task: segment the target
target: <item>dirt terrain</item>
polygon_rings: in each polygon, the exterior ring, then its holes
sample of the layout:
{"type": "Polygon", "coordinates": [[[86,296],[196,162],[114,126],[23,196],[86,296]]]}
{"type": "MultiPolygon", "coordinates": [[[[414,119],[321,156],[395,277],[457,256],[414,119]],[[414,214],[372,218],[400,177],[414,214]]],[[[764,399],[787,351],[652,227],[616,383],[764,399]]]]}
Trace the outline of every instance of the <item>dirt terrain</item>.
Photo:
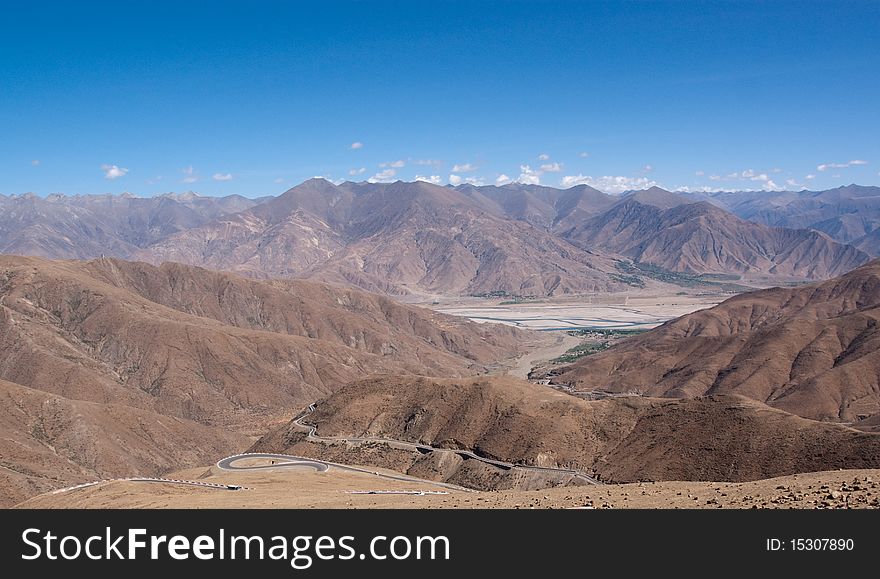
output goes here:
{"type": "Polygon", "coordinates": [[[498,292],[509,295],[556,295],[594,291],[620,291],[628,287],[610,275],[617,271],[613,259],[600,252],[581,249],[561,238],[528,223],[493,214],[456,189],[423,182],[365,183],[347,182],[337,185],[323,179],[311,179],[260,205],[168,237],[137,253],[138,258],[156,263],[175,261],[240,272],[255,277],[298,277],[356,286],[375,292],[396,295],[430,293],[474,295],[498,292]]]}
{"type": "Polygon", "coordinates": [[[9,505],[43,490],[96,478],[154,474],[210,461],[219,454],[243,450],[267,430],[286,421],[302,407],[354,379],[377,372],[393,371],[402,374],[471,375],[489,371],[547,337],[505,326],[477,324],[356,290],[299,281],[262,282],[177,264],[154,265],[110,259],[87,262],[0,256],[0,396],[4,401],[0,415],[0,472],[4,478],[0,504],[9,505]]]}
{"type": "Polygon", "coordinates": [[[600,353],[583,358],[556,373],[552,381],[586,392],[638,393],[650,396],[687,397],[721,393],[741,394],[798,415],[819,420],[841,421],[868,430],[875,429],[880,403],[880,260],[874,262],[827,282],[792,288],[777,288],[738,295],[713,308],[686,315],[600,353]]]}
{"type": "Polygon", "coordinates": [[[770,274],[775,276],[808,279],[823,279],[842,274],[870,260],[866,253],[852,246],[836,242],[826,235],[813,230],[770,227],[744,220],[727,211],[708,202],[699,202],[655,187],[625,196],[608,210],[559,232],[560,236],[583,248],[594,247],[669,271],[697,273],[742,274],[770,274]]]}
{"type": "MultiPolygon", "coordinates": [[[[654,480],[748,481],[798,473],[843,468],[880,468],[880,436],[837,425],[804,419],[739,396],[721,395],[683,400],[630,397],[588,401],[536,384],[501,376],[466,379],[407,378],[384,376],[351,383],[319,403],[302,422],[316,426],[319,436],[357,438],[368,437],[406,441],[441,448],[468,450],[482,457],[518,464],[575,469],[594,474],[606,483],[654,480]]],[[[251,451],[302,455],[347,463],[375,464],[417,476],[483,489],[509,488],[520,483],[535,485],[535,480],[517,481],[512,474],[450,453],[393,452],[372,446],[328,445],[307,441],[301,427],[293,422],[264,436],[251,451]]],[[[544,484],[568,484],[547,479],[544,484]]]]}
{"type": "MultiPolygon", "coordinates": [[[[6,402],[0,418],[4,503],[9,506],[48,489],[96,479],[159,474],[213,461],[246,448],[391,469],[421,479],[498,492],[575,489],[585,481],[563,473],[490,464],[456,452],[394,448],[380,442],[317,442],[289,419],[308,403],[319,401],[304,419],[323,437],[396,439],[527,466],[577,470],[613,484],[652,481],[744,482],[819,471],[880,468],[880,433],[874,433],[877,414],[855,415],[854,426],[811,420],[779,409],[812,391],[793,387],[763,403],[751,390],[691,389],[684,371],[676,391],[599,388],[605,399],[589,400],[498,373],[518,364],[522,369],[569,344],[552,344],[553,336],[495,324],[479,324],[355,290],[299,281],[256,281],[178,264],[152,265],[107,259],[90,262],[53,262],[31,258],[2,257],[0,277],[0,385],[6,402]]],[[[849,370],[846,396],[867,392],[839,408],[870,408],[875,305],[880,303],[877,263],[817,285],[744,294],[711,309],[689,315],[585,357],[551,377],[555,380],[619,351],[629,352],[615,372],[625,374],[668,350],[643,345],[668,334],[708,371],[724,356],[697,348],[741,348],[739,365],[764,362],[752,378],[770,370],[798,330],[812,342],[793,357],[789,379],[849,370]],[[832,365],[822,355],[836,343],[841,352],[832,365]]]]}
{"type": "Polygon", "coordinates": [[[557,488],[532,491],[513,490],[490,492],[449,491],[426,483],[408,483],[378,479],[369,475],[330,470],[324,473],[279,471],[254,473],[218,472],[213,468],[174,472],[175,477],[247,486],[238,492],[149,483],[115,482],[58,494],[44,494],[17,505],[22,508],[418,508],[497,508],[520,509],[543,508],[740,509],[819,509],[880,508],[880,470],[848,470],[802,474],[744,483],[665,482],[557,488]],[[449,494],[352,494],[351,491],[391,491],[441,491],[449,494]]]}

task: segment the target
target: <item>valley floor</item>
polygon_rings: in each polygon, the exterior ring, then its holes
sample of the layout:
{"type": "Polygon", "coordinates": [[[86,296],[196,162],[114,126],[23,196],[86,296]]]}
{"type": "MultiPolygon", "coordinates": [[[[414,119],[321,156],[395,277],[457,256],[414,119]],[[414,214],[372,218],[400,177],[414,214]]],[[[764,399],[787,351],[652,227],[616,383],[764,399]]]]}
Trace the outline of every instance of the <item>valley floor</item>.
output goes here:
{"type": "Polygon", "coordinates": [[[718,304],[731,295],[720,293],[700,294],[683,292],[679,295],[640,291],[590,296],[552,298],[530,301],[478,298],[462,298],[438,301],[430,304],[423,304],[443,313],[465,317],[478,322],[497,322],[533,330],[569,330],[584,329],[644,330],[652,328],[668,320],[718,304]]]}

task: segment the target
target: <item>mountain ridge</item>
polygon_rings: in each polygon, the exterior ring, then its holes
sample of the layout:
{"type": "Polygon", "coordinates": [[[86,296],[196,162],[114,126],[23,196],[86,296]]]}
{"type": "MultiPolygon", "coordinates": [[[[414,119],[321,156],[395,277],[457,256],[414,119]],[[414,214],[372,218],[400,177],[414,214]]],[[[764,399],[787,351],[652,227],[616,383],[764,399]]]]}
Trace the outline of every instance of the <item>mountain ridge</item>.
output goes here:
{"type": "Polygon", "coordinates": [[[795,288],[775,288],[737,295],[714,307],[688,314],[609,349],[587,357],[555,372],[554,381],[581,391],[635,392],[652,396],[688,397],[719,393],[740,394],[807,418],[851,423],[872,429],[880,410],[880,361],[878,355],[880,340],[880,261],[875,260],[838,278],[795,288]]]}

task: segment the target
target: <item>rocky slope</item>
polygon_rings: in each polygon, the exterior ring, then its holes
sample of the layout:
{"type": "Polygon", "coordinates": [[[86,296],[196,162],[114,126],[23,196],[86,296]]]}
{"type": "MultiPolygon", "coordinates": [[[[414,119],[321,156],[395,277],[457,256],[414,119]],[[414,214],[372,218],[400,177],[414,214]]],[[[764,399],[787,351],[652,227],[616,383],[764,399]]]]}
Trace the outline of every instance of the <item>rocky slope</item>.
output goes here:
{"type": "MultiPolygon", "coordinates": [[[[189,453],[145,455],[137,468],[147,472],[217,459],[218,443],[226,453],[243,449],[229,441],[241,441],[244,435],[262,434],[269,426],[355,378],[383,370],[402,374],[467,375],[478,373],[516,353],[533,335],[504,326],[475,324],[354,290],[339,289],[308,282],[260,282],[177,264],[154,266],[108,259],[83,262],[2,256],[0,260],[0,378],[20,388],[8,396],[19,399],[41,397],[65,408],[74,418],[63,425],[82,434],[84,442],[110,428],[125,431],[127,436],[153,436],[140,425],[158,415],[181,425],[196,423],[203,427],[186,438],[179,435],[185,429],[161,429],[169,436],[166,448],[185,443],[189,453]],[[102,421],[108,416],[122,416],[125,412],[146,418],[111,425],[102,421]]],[[[55,447],[42,439],[28,418],[12,424],[9,439],[19,444],[55,447]]],[[[96,468],[84,454],[78,464],[103,475],[130,473],[132,469],[96,468]]],[[[43,402],[21,402],[25,410],[43,402]]],[[[27,462],[6,469],[28,469],[27,462]]]]}
{"type": "Polygon", "coordinates": [[[527,222],[537,227],[546,229],[557,228],[565,228],[566,224],[575,224],[590,216],[609,208],[619,199],[586,185],[575,186],[567,189],[558,189],[546,186],[512,183],[501,186],[476,186],[469,184],[459,185],[456,189],[473,200],[486,210],[503,217],[527,222]]]}
{"type": "Polygon", "coordinates": [[[14,196],[0,196],[0,253],[31,255],[52,258],[67,258],[88,259],[105,255],[126,258],[138,250],[177,232],[199,226],[221,216],[242,211],[259,203],[261,199],[250,199],[236,195],[224,197],[202,197],[191,192],[179,194],[172,193],[146,198],[139,198],[133,195],[79,195],[75,196],[51,195],[45,198],[30,194],[14,196]]]}
{"type": "Polygon", "coordinates": [[[880,308],[880,262],[874,261],[839,278],[822,283],[790,289],[777,288],[738,295],[713,308],[689,314],[600,353],[583,358],[562,371],[554,380],[584,391],[635,392],[652,396],[688,397],[722,393],[741,394],[798,415],[819,420],[843,421],[873,429],[880,411],[880,308]]]}
{"type": "Polygon", "coordinates": [[[90,402],[70,399],[58,395],[0,380],[0,507],[11,506],[31,496],[61,487],[113,477],[140,476],[156,476],[181,466],[198,464],[213,455],[221,455],[230,449],[245,447],[251,438],[243,434],[123,404],[90,402]]]}
{"type": "MultiPolygon", "coordinates": [[[[614,197],[585,185],[563,189],[534,185],[442,187],[422,182],[334,184],[322,179],[311,179],[277,197],[249,199],[239,196],[212,198],[189,193],[140,198],[129,195],[50,196],[44,199],[31,194],[0,198],[0,252],[58,258],[90,258],[103,255],[159,263],[171,261],[240,273],[253,278],[301,278],[347,285],[389,295],[481,295],[540,296],[628,290],[632,281],[617,266],[621,257],[669,271],[691,274],[740,274],[766,281],[828,278],[864,263],[874,248],[870,212],[856,211],[872,196],[838,193],[839,203],[833,206],[832,192],[825,192],[817,219],[834,214],[839,223],[804,222],[865,250],[838,243],[817,231],[768,227],[740,219],[721,207],[735,202],[719,194],[706,203],[655,187],[614,197]]],[[[635,285],[661,286],[670,281],[661,274],[641,278],[635,285]]],[[[736,208],[748,202],[740,195],[736,208]]]]}
{"type": "Polygon", "coordinates": [[[861,186],[853,184],[823,191],[811,191],[747,192],[695,194],[698,198],[703,197],[745,219],[766,225],[796,228],[811,228],[824,232],[837,241],[856,244],[871,255],[878,255],[880,249],[878,228],[880,228],[880,186],[861,186]]]}
{"type": "MultiPolygon", "coordinates": [[[[605,481],[682,480],[745,481],[795,473],[842,468],[878,468],[880,464],[880,435],[861,432],[846,427],[803,419],[739,396],[717,395],[695,399],[669,400],[635,397],[588,401],[509,377],[449,380],[384,376],[350,384],[319,403],[307,419],[322,436],[381,437],[417,442],[437,447],[467,449],[485,457],[540,466],[572,467],[595,472],[605,481]]],[[[286,425],[263,438],[254,449],[282,452],[303,447],[301,431],[286,425]]],[[[418,456],[408,468],[414,474],[468,483],[459,471],[474,460],[425,469],[423,463],[431,457],[418,456]]],[[[370,460],[368,453],[360,457],[362,461],[370,460]]]]}
{"type": "Polygon", "coordinates": [[[383,293],[397,294],[416,293],[555,295],[574,292],[619,290],[626,286],[608,276],[616,270],[612,260],[601,253],[581,249],[527,223],[500,217],[455,189],[421,182],[380,184],[346,183],[336,186],[322,179],[312,179],[257,207],[170,237],[137,255],[155,263],[170,260],[241,272],[254,276],[302,277],[348,284],[383,293]]]}
{"type": "Polygon", "coordinates": [[[823,279],[844,273],[868,261],[870,256],[856,248],[833,241],[824,234],[811,230],[770,227],[746,221],[707,202],[693,202],[657,188],[625,197],[610,209],[558,233],[563,237],[583,247],[596,248],[671,271],[699,274],[760,274],[784,278],[823,279]]]}

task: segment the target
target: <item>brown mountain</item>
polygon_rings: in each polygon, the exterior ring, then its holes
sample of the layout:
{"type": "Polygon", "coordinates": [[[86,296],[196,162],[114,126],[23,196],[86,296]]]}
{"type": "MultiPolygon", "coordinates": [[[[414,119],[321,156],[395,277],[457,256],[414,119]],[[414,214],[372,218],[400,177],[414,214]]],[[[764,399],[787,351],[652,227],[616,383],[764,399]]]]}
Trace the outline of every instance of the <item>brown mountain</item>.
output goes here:
{"type": "Polygon", "coordinates": [[[483,208],[496,215],[527,222],[537,227],[548,229],[555,227],[563,227],[568,223],[574,224],[590,216],[609,208],[616,202],[617,198],[586,185],[579,185],[564,190],[546,186],[512,183],[501,186],[476,186],[469,184],[460,185],[455,189],[471,198],[483,208]]]}
{"type": "Polygon", "coordinates": [[[615,271],[612,260],[600,253],[584,250],[527,223],[497,215],[458,190],[421,182],[380,184],[347,182],[337,186],[322,179],[312,179],[265,203],[251,209],[172,236],[137,255],[154,263],[171,260],[242,272],[252,276],[301,277],[359,286],[374,291],[393,294],[426,293],[541,295],[622,289],[623,285],[608,276],[615,271]]]}
{"type": "MultiPolygon", "coordinates": [[[[0,379],[18,387],[7,386],[11,418],[5,422],[10,440],[36,456],[58,446],[53,441],[72,437],[81,442],[64,458],[82,467],[77,476],[96,472],[104,476],[154,472],[212,461],[219,452],[243,450],[238,443],[351,380],[371,373],[392,371],[400,374],[473,375],[516,353],[535,335],[498,325],[481,325],[398,303],[379,296],[302,281],[260,282],[177,264],[152,265],[107,259],[83,262],[0,256],[0,379]],[[95,464],[92,451],[83,455],[93,434],[108,433],[135,447],[169,419],[180,427],[166,428],[154,457],[138,446],[137,459],[114,455],[95,464]],[[48,404],[61,409],[51,437],[45,438],[32,415],[48,404]],[[119,420],[118,425],[101,422],[108,416],[119,420]],[[170,452],[177,445],[185,445],[187,452],[170,452]]],[[[27,473],[36,466],[9,460],[3,466],[8,470],[27,473]]]]}
{"type": "MultiPolygon", "coordinates": [[[[737,218],[723,209],[657,188],[611,196],[583,184],[565,190],[535,185],[441,187],[427,183],[333,183],[313,178],[275,198],[246,199],[240,196],[214,198],[188,193],[139,198],[132,195],[39,196],[0,196],[0,248],[1,252],[57,258],[91,258],[104,255],[158,263],[173,261],[239,273],[254,278],[302,278],[360,287],[374,292],[393,295],[418,294],[541,296],[628,289],[615,260],[626,258],[668,270],[693,274],[716,273],[780,279],[817,279],[839,274],[868,260],[864,252],[835,243],[817,232],[760,226],[737,218]]],[[[842,217],[840,227],[860,227],[849,214],[842,217]]],[[[873,237],[861,236],[857,242],[872,252],[873,237]]],[[[664,276],[655,274],[647,284],[667,283],[664,276]]]]}
{"type": "MultiPolygon", "coordinates": [[[[481,456],[529,465],[571,467],[598,473],[605,481],[624,482],[640,480],[753,480],[786,474],[844,468],[875,468],[880,465],[880,435],[861,432],[839,425],[822,423],[797,417],[739,396],[719,395],[696,399],[668,400],[636,397],[588,401],[509,377],[486,377],[474,379],[438,379],[384,376],[348,384],[320,403],[307,420],[321,436],[386,437],[440,447],[470,450],[481,456]]],[[[305,444],[298,430],[286,425],[269,434],[254,447],[261,451],[302,452],[305,444]]],[[[461,470],[467,468],[459,461],[454,465],[437,463],[436,477],[463,482],[461,470]]],[[[408,468],[424,477],[428,472],[421,463],[432,460],[429,455],[415,458],[408,468]]],[[[310,453],[335,452],[332,448],[312,445],[310,453]]]]}
{"type": "Polygon", "coordinates": [[[824,191],[774,191],[695,194],[698,198],[705,197],[745,219],[766,225],[796,228],[809,228],[821,231],[840,242],[858,244],[860,248],[872,255],[880,255],[880,234],[875,234],[871,240],[860,244],[860,240],[880,229],[880,187],[851,184],[824,191]]]}
{"type": "Polygon", "coordinates": [[[248,446],[250,438],[244,434],[123,404],[81,401],[0,380],[0,507],[7,507],[35,495],[57,488],[98,480],[107,477],[156,476],[184,465],[202,464],[207,458],[248,446]]]}
{"type": "Polygon", "coordinates": [[[777,288],[738,295],[713,308],[689,314],[600,353],[582,358],[553,379],[585,391],[635,392],[651,396],[689,397],[720,393],[740,394],[807,418],[876,425],[880,409],[880,261],[876,261],[831,281],[792,289],[777,288]]]}
{"type": "Polygon", "coordinates": [[[869,256],[856,248],[838,243],[816,231],[769,227],[743,220],[724,210],[707,202],[696,202],[655,187],[625,197],[610,209],[566,230],[557,231],[561,236],[585,248],[596,248],[668,270],[695,274],[714,273],[758,274],[784,278],[823,279],[846,272],[868,261],[869,256]]]}
{"type": "Polygon", "coordinates": [[[148,198],[139,198],[133,195],[51,195],[45,198],[30,194],[5,197],[0,194],[0,252],[54,258],[74,258],[85,259],[109,255],[126,258],[137,250],[175,233],[201,225],[213,219],[250,208],[261,201],[236,195],[224,197],[203,197],[190,192],[179,194],[172,193],[148,198]]]}

